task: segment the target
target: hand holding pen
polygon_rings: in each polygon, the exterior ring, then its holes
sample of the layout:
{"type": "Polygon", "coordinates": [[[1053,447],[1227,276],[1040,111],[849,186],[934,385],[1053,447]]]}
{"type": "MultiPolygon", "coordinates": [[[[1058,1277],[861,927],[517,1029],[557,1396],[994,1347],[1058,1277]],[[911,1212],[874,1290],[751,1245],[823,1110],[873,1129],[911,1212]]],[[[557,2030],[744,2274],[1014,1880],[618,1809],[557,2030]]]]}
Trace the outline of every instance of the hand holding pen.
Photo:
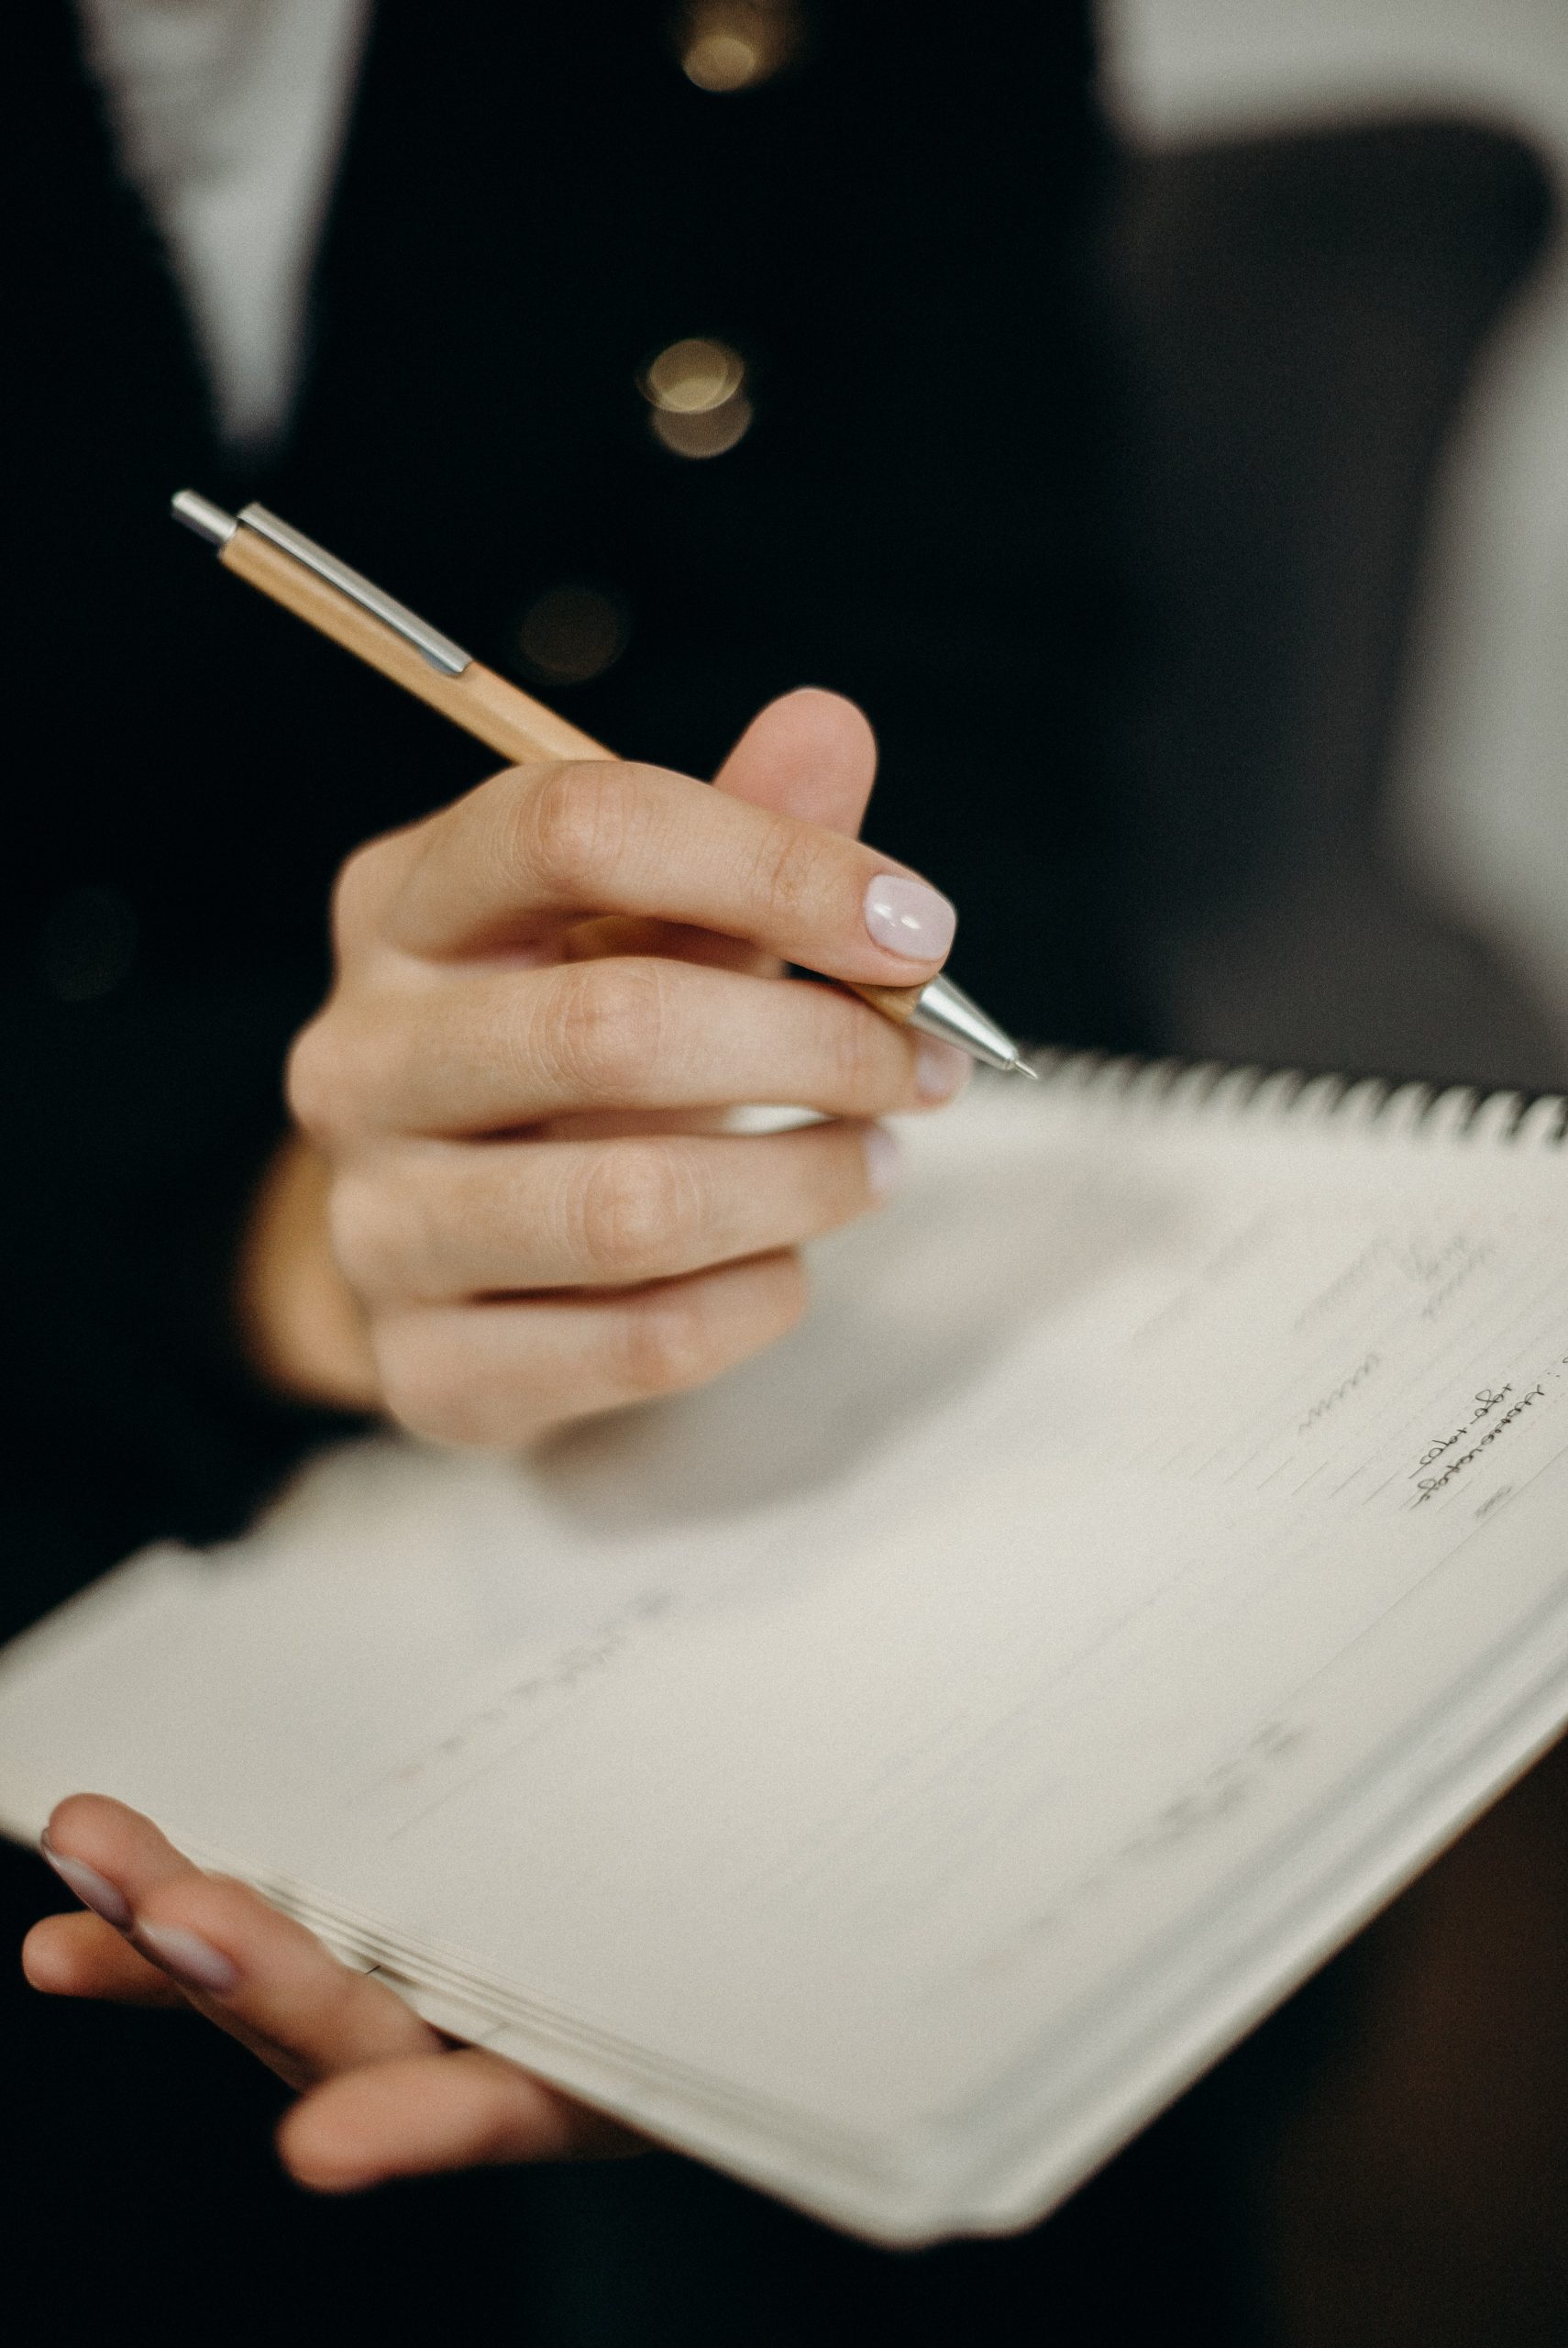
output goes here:
{"type": "Polygon", "coordinates": [[[787,1330],[804,1308],[799,1246],[874,1206],[889,1188],[898,1147],[878,1118],[937,1105],[959,1091],[968,1062],[953,1046],[875,1012],[842,988],[782,980],[782,961],[917,1001],[947,954],[955,916],[941,894],[854,838],[874,779],[875,749],[864,717],[838,696],[808,689],[774,703],[754,721],[712,787],[558,739],[554,762],[511,769],[425,821],[365,847],[348,862],[336,892],[334,991],[293,1052],[289,1094],[302,1136],[278,1159],[259,1202],[243,1268],[242,1301],[254,1357],[279,1385],[315,1399],[381,1411],[420,1435],[508,1447],[577,1418],[710,1379],[787,1330]],[[819,1112],[825,1122],[771,1135],[723,1131],[731,1103],[783,1101],[819,1112]]]}

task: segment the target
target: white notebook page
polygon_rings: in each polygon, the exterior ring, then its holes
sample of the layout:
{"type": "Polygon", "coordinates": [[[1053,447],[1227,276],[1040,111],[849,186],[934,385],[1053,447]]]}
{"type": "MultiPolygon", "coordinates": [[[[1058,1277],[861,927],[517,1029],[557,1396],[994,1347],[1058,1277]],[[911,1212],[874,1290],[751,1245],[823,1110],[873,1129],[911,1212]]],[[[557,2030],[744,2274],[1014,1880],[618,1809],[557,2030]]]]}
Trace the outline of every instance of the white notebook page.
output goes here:
{"type": "Polygon", "coordinates": [[[210,1562],[165,1552],[102,1586],[0,1666],[0,1805],[18,1833],[79,1785],[116,1793],[284,1898],[338,1944],[407,1978],[417,2003],[661,2133],[885,2240],[1023,2222],[1077,2178],[1406,1877],[1568,1714],[1568,1199],[1551,1103],[1503,1147],[1504,1103],[1455,1140],[1456,1104],[1427,1116],[1321,1088],[1280,1119],[1242,1086],[1081,1090],[1070,1069],[1037,1099],[999,1087],[911,1134],[911,1180],[884,1216],[820,1250],[817,1309],[806,1328],[713,1391],[579,1434],[526,1466],[373,1443],[319,1462],[248,1543],[210,1562]]]}

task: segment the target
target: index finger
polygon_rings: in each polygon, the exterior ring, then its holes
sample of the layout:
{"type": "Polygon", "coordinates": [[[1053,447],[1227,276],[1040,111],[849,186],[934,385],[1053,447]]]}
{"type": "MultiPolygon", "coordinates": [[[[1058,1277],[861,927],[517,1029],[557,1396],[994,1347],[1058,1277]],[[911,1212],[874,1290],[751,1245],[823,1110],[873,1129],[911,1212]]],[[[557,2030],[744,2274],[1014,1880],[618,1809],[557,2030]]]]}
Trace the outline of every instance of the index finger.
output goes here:
{"type": "Polygon", "coordinates": [[[592,914],[660,918],[736,938],[832,978],[893,986],[922,983],[940,967],[951,946],[957,915],[947,899],[910,869],[852,839],[776,809],[759,807],[683,776],[654,768],[588,762],[506,771],[421,825],[381,846],[403,861],[391,892],[383,928],[392,943],[430,959],[511,952],[536,946],[553,929],[592,914]]]}
{"type": "Polygon", "coordinates": [[[104,1920],[128,1934],[137,1952],[169,1976],[200,2010],[296,2083],[370,2061],[433,2051],[441,2042],[391,1988],[346,1968],[305,1929],[240,1882],[207,1876],[173,1846],[150,1820],[107,1798],[77,1795],[56,1807],[43,1848],[51,1864],[104,1920]]]}

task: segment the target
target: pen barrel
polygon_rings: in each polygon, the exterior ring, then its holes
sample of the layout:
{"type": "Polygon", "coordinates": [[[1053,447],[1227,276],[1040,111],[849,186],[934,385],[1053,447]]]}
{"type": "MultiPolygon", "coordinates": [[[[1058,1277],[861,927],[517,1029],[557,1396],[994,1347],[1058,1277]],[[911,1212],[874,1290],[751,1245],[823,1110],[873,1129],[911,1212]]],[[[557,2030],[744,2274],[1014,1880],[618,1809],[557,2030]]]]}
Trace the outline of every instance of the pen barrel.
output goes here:
{"type": "Polygon", "coordinates": [[[476,661],[455,676],[437,671],[409,643],[255,531],[242,526],[218,550],[219,562],[514,764],[606,759],[613,755],[592,738],[476,661]]]}
{"type": "Polygon", "coordinates": [[[896,989],[867,984],[853,983],[852,991],[874,1008],[897,1024],[907,1024],[911,1023],[924,990],[920,987],[896,989]]]}

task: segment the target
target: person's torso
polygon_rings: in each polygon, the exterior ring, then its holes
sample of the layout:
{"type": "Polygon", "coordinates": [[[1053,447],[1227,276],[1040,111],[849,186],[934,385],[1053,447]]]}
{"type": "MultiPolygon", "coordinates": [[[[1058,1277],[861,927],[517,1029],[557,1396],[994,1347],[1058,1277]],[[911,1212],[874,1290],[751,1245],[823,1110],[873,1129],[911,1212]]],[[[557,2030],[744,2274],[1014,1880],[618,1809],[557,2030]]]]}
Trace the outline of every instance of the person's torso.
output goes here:
{"type": "MultiPolygon", "coordinates": [[[[10,498],[21,545],[38,555],[32,737],[17,793],[31,838],[16,872],[25,905],[88,880],[130,892],[149,969],[308,950],[333,864],[355,839],[428,807],[484,770],[469,747],[220,578],[164,518],[172,488],[262,498],[625,753],[708,771],[760,698],[801,681],[839,685],[865,701],[888,752],[875,831],[977,908],[972,927],[988,964],[987,892],[1005,900],[1019,863],[1071,857],[1093,794],[1079,691],[1095,588],[1088,569],[1091,405],[1077,263],[1098,148],[1077,13],[1009,6],[980,41],[951,8],[841,0],[810,13],[793,64],[755,88],[703,89],[682,70],[679,16],[640,0],[590,0],[568,12],[479,4],[436,23],[411,0],[378,8],[316,279],[304,382],[291,432],[272,461],[235,461],[214,435],[189,332],[138,205],[108,187],[107,143],[61,19],[40,56],[19,199],[47,227],[14,294],[33,381],[10,498]],[[749,427],[719,454],[683,455],[659,437],[641,378],[657,352],[690,337],[719,340],[744,361],[749,427]],[[616,658],[595,676],[559,633],[585,612],[616,658]],[[244,843],[239,892],[213,885],[244,843]]],[[[1013,937],[1004,1010],[1034,1033],[1083,1024],[1064,957],[1013,937]]]]}

